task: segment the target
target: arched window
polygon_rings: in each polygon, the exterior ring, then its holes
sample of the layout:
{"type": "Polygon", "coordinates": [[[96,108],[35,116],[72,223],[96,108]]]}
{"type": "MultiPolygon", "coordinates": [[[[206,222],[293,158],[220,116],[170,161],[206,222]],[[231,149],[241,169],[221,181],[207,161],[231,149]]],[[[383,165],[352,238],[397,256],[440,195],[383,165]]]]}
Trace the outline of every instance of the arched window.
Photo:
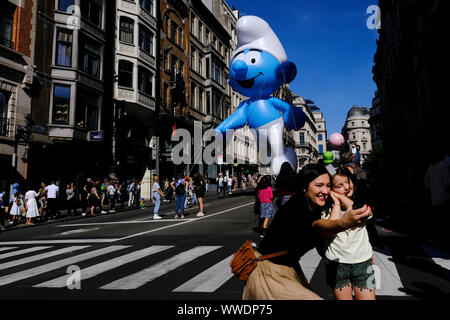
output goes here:
{"type": "Polygon", "coordinates": [[[120,20],[120,30],[119,39],[122,43],[123,42],[130,44],[134,44],[134,20],[131,19],[126,17],[121,17],[120,20]]]}

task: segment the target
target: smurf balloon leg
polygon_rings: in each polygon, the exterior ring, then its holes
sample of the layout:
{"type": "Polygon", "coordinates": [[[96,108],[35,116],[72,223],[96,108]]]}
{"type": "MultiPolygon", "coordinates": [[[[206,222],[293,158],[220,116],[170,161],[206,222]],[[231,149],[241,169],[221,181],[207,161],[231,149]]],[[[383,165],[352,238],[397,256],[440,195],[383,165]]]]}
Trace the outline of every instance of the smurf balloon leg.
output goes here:
{"type": "Polygon", "coordinates": [[[277,175],[283,162],[289,162],[295,171],[297,168],[297,158],[294,150],[285,146],[283,142],[283,132],[285,127],[289,130],[297,130],[304,126],[306,116],[300,108],[295,107],[280,99],[271,96],[281,85],[289,83],[295,78],[297,71],[295,64],[289,61],[282,45],[278,38],[268,24],[260,18],[253,16],[244,16],[238,20],[236,28],[238,44],[231,61],[229,83],[234,90],[250,98],[241,103],[233,114],[222,122],[216,129],[217,134],[225,134],[228,129],[238,129],[248,125],[250,129],[255,129],[258,141],[265,139],[268,143],[270,151],[272,174],[277,175]]]}

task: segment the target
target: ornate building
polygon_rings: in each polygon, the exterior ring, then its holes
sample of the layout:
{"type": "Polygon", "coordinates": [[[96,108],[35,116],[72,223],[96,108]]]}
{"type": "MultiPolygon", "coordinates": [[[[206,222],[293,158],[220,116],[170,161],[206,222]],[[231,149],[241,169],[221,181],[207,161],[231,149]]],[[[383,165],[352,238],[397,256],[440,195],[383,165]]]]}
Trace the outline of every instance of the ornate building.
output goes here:
{"type": "Polygon", "coordinates": [[[358,148],[361,155],[361,162],[368,158],[367,157],[372,149],[371,139],[370,124],[369,125],[370,112],[368,108],[361,108],[355,105],[348,112],[345,124],[342,130],[342,134],[347,142],[346,150],[350,150],[351,146],[354,145],[358,148]]]}

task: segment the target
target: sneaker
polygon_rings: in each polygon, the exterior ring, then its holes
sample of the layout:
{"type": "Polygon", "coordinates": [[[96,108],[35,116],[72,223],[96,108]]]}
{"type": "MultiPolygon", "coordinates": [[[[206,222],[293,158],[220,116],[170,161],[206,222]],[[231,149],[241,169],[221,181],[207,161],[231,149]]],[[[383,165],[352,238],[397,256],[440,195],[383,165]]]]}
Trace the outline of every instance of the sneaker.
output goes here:
{"type": "Polygon", "coordinates": [[[181,219],[185,218],[184,217],[184,215],[181,215],[181,219]]]}
{"type": "Polygon", "coordinates": [[[204,215],[204,213],[200,212],[195,215],[198,217],[203,217],[204,215]]]}
{"type": "Polygon", "coordinates": [[[102,209],[101,214],[106,214],[107,212],[103,210],[102,209]]]}
{"type": "Polygon", "coordinates": [[[180,217],[177,215],[175,215],[175,219],[178,219],[180,217]]]}
{"type": "Polygon", "coordinates": [[[154,214],[153,218],[154,220],[161,219],[162,219],[162,217],[156,214],[154,214]]]}

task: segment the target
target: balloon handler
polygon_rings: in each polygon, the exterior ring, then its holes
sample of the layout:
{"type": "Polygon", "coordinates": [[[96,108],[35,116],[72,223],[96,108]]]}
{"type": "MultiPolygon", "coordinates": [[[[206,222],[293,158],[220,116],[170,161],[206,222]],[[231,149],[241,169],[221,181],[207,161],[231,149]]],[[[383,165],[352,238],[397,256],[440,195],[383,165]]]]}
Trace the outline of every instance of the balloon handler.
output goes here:
{"type": "Polygon", "coordinates": [[[244,16],[238,20],[236,28],[238,41],[237,48],[232,57],[229,84],[235,91],[250,98],[240,103],[235,112],[222,122],[216,129],[216,134],[226,134],[226,130],[235,130],[243,127],[247,124],[254,134],[259,146],[260,139],[267,141],[270,152],[272,174],[278,175],[282,164],[286,161],[290,163],[294,170],[297,171],[297,157],[294,150],[285,146],[283,142],[283,133],[285,125],[288,130],[299,130],[305,124],[306,116],[300,108],[292,106],[288,103],[278,98],[271,96],[279,87],[294,80],[298,70],[293,62],[288,61],[284,48],[278,38],[268,24],[260,18],[255,16],[244,16]]]}

